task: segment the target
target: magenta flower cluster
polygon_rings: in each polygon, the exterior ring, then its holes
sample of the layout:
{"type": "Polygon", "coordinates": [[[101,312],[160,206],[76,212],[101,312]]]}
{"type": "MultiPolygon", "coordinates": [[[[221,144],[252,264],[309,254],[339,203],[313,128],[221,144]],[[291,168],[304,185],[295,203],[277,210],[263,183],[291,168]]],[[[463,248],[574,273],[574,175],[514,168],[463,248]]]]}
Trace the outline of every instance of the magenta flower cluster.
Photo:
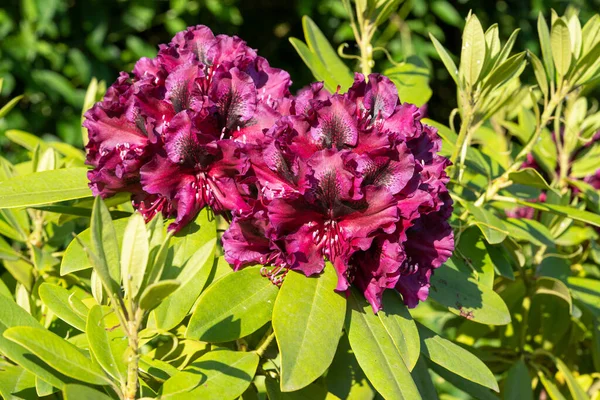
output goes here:
{"type": "Polygon", "coordinates": [[[389,287],[399,291],[410,308],[427,298],[430,275],[451,255],[454,245],[449,219],[453,205],[446,188],[448,160],[438,154],[442,142],[434,129],[420,122],[420,111],[413,105],[400,102],[395,85],[382,75],[356,75],[353,86],[344,94],[327,92],[318,82],[292,96],[289,92],[290,80],[288,73],[272,67],[237,37],[215,36],[205,26],[196,26],[176,35],[170,45],[162,46],[156,59],[140,59],[131,77],[124,72],[103,99],[86,114],[85,126],[89,129],[88,163],[95,168],[88,174],[93,194],[107,197],[119,192],[131,192],[134,206],[149,220],[158,212],[176,219],[169,229],[178,230],[193,219],[205,205],[232,220],[222,239],[226,259],[237,268],[257,264],[297,270],[309,275],[321,273],[328,259],[338,273],[338,291],[346,291],[353,282],[364,294],[376,312],[381,308],[382,292],[389,287]]]}

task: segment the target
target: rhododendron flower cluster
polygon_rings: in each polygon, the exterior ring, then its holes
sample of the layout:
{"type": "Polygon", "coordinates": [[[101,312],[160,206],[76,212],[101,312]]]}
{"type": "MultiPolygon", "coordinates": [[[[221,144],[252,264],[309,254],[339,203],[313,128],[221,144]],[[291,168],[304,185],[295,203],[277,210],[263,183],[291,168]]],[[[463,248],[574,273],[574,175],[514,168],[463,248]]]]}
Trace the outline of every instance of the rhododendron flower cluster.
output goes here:
{"type": "Polygon", "coordinates": [[[337,290],[344,291],[353,282],[362,290],[375,311],[380,310],[382,293],[387,288],[396,288],[410,307],[427,297],[432,269],[438,267],[450,256],[453,249],[452,231],[447,221],[451,213],[451,200],[446,188],[448,178],[444,171],[449,161],[438,154],[441,142],[434,129],[419,122],[420,113],[414,105],[400,103],[395,85],[384,76],[372,74],[366,83],[364,76],[357,74],[353,85],[346,94],[326,94],[319,83],[301,92],[293,102],[288,115],[282,118],[267,132],[263,141],[249,149],[252,167],[256,176],[260,197],[252,214],[236,216],[222,240],[227,260],[238,267],[255,263],[271,263],[302,271],[307,275],[317,274],[325,267],[325,259],[331,261],[338,274],[337,290]]]}
{"type": "Polygon", "coordinates": [[[107,197],[119,192],[132,192],[135,206],[148,220],[159,211],[177,219],[169,228],[177,230],[193,219],[204,206],[209,205],[216,212],[230,211],[242,213],[248,210],[252,188],[246,182],[249,162],[243,148],[245,142],[272,125],[279,114],[276,109],[289,94],[290,78],[286,72],[273,68],[241,39],[224,35],[215,36],[206,26],[196,26],[177,34],[169,45],[162,45],[155,59],[141,58],[135,66],[132,77],[125,73],[109,88],[104,99],[87,112],[84,124],[89,133],[87,162],[96,168],[88,173],[94,195],[107,197]]]}
{"type": "Polygon", "coordinates": [[[275,271],[294,269],[309,275],[319,274],[329,260],[338,273],[337,291],[346,291],[353,282],[378,312],[384,289],[396,288],[411,308],[428,296],[430,275],[451,255],[454,246],[452,230],[448,222],[453,206],[446,187],[448,160],[438,154],[442,143],[435,130],[420,121],[421,113],[416,106],[400,102],[395,85],[383,75],[356,75],[353,86],[344,94],[327,92],[318,82],[292,96],[289,92],[290,78],[286,72],[271,67],[239,38],[213,34],[207,27],[199,26],[176,35],[169,45],[161,47],[156,59],[140,59],[131,76],[123,72],[104,98],[87,113],[85,125],[89,129],[88,163],[95,167],[89,174],[93,194],[107,197],[119,192],[131,192],[134,205],[148,220],[158,212],[176,219],[169,229],[178,230],[193,219],[205,205],[232,220],[222,239],[226,259],[238,269],[251,264],[271,265],[275,271]]]}

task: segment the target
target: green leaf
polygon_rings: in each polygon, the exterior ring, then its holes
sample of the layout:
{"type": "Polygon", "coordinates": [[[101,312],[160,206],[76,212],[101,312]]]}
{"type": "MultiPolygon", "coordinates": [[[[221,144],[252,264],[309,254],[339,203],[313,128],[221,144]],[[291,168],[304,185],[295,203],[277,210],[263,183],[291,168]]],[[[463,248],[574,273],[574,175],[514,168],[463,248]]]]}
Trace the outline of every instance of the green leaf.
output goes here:
{"type": "Polygon", "coordinates": [[[600,227],[600,216],[597,214],[577,209],[573,207],[559,205],[548,203],[536,203],[524,201],[519,199],[514,199],[517,204],[533,208],[539,210],[570,218],[579,221],[600,227]]]}
{"type": "Polygon", "coordinates": [[[484,363],[471,353],[459,346],[444,338],[422,325],[418,323],[418,329],[421,340],[421,346],[423,355],[432,362],[461,377],[470,381],[498,392],[499,388],[496,380],[493,374],[484,363]]]}
{"type": "Polygon", "coordinates": [[[88,252],[88,256],[96,273],[103,283],[106,290],[112,291],[114,295],[120,295],[120,273],[119,244],[111,217],[107,207],[100,197],[96,197],[93,208],[90,225],[91,235],[91,252],[88,252]]]}
{"type": "Polygon", "coordinates": [[[35,376],[24,368],[6,363],[6,365],[2,365],[0,372],[0,394],[4,400],[38,400],[40,396],[36,392],[35,384],[37,380],[35,376]]]}
{"type": "Polygon", "coordinates": [[[406,102],[414,104],[419,108],[428,101],[432,95],[432,91],[429,85],[429,70],[420,59],[416,59],[412,57],[408,61],[388,69],[382,72],[396,85],[399,97],[402,102],[406,102]],[[416,63],[411,63],[411,59],[416,63]]]}
{"type": "Polygon", "coordinates": [[[21,327],[26,326],[43,329],[42,325],[23,309],[12,300],[4,296],[0,296],[0,350],[2,354],[32,373],[41,378],[55,387],[62,388],[69,379],[51,368],[43,361],[26,349],[4,337],[3,334],[8,328],[19,326],[21,327]]]}
{"type": "Polygon", "coordinates": [[[499,65],[503,63],[507,60],[514,45],[518,36],[520,29],[519,28],[514,30],[498,55],[494,64],[494,68],[498,67],[499,65]]]}
{"type": "Polygon", "coordinates": [[[429,36],[440,58],[453,80],[458,86],[458,70],[455,64],[450,55],[440,42],[429,32],[429,36]]]}
{"type": "Polygon", "coordinates": [[[418,361],[411,373],[414,381],[417,386],[422,398],[429,400],[439,400],[436,388],[435,387],[423,356],[421,356],[418,361]]]}
{"type": "Polygon", "coordinates": [[[541,382],[549,396],[551,400],[566,400],[564,396],[563,396],[561,392],[552,381],[551,381],[541,372],[540,371],[538,375],[539,377],[541,382]]]}
{"type": "Polygon", "coordinates": [[[141,290],[149,255],[149,240],[144,219],[142,215],[136,212],[129,219],[122,242],[121,263],[121,274],[125,295],[135,298],[140,290],[141,290]]]}
{"type": "Polygon", "coordinates": [[[309,68],[317,81],[324,81],[326,89],[330,91],[335,91],[337,87],[333,87],[332,79],[329,75],[329,73],[318,57],[307,47],[305,43],[298,39],[294,38],[290,38],[289,40],[292,45],[305,63],[309,68]]]}
{"type": "Polygon", "coordinates": [[[270,320],[278,289],[270,280],[262,276],[260,272],[261,267],[249,267],[240,271],[227,275],[210,286],[200,297],[187,329],[185,337],[210,342],[227,342],[246,336],[258,329],[270,320]]]}
{"type": "Polygon", "coordinates": [[[92,196],[88,185],[87,168],[70,168],[39,172],[24,176],[16,176],[10,179],[0,182],[0,208],[16,208],[57,202],[92,196]]]}
{"type": "Polygon", "coordinates": [[[456,247],[457,252],[464,260],[471,270],[462,271],[470,275],[473,273],[478,282],[488,287],[493,287],[494,277],[494,265],[486,247],[486,243],[479,229],[475,227],[470,227],[462,233],[456,247]]]}
{"type": "Polygon", "coordinates": [[[25,95],[20,95],[16,97],[15,97],[8,102],[1,108],[0,109],[0,119],[4,118],[18,103],[24,96],[25,95]]]}
{"type": "MultiPolygon", "coordinates": [[[[57,285],[48,283],[42,283],[38,289],[39,295],[43,303],[55,314],[61,319],[83,332],[85,331],[86,322],[79,314],[74,311],[70,305],[69,300],[71,293],[67,290],[57,285]]],[[[71,301],[77,301],[81,303],[79,299],[75,298],[71,301]]]]}
{"type": "Polygon", "coordinates": [[[503,400],[533,400],[533,395],[531,378],[527,367],[522,359],[520,359],[509,369],[503,388],[503,400]]]}
{"type": "Polygon", "coordinates": [[[344,91],[352,85],[354,80],[353,76],[350,70],[338,56],[337,54],[321,31],[311,18],[305,15],[302,19],[302,23],[305,37],[308,48],[317,56],[328,71],[330,76],[333,78],[332,83],[337,89],[338,84],[344,91]]]}
{"type": "Polygon", "coordinates": [[[500,246],[492,245],[485,243],[486,248],[489,255],[494,265],[495,272],[500,275],[505,277],[511,280],[515,279],[512,267],[505,249],[500,246]]]}
{"type": "Polygon", "coordinates": [[[103,393],[88,386],[81,385],[77,384],[70,384],[65,386],[63,392],[65,400],[83,400],[81,399],[90,400],[111,400],[111,397],[103,393]]]}
{"type": "Polygon", "coordinates": [[[482,207],[477,207],[472,203],[465,201],[461,202],[473,217],[474,223],[483,233],[488,243],[493,244],[502,243],[509,233],[503,221],[492,212],[482,207]]]}
{"type": "Polygon", "coordinates": [[[524,59],[526,52],[522,52],[514,55],[494,69],[484,84],[484,90],[494,91],[496,89],[500,88],[505,84],[514,78],[519,76],[525,68],[526,63],[524,59]]]}
{"type": "Polygon", "coordinates": [[[544,98],[548,98],[549,92],[548,81],[546,73],[542,63],[538,57],[533,53],[528,51],[527,53],[531,61],[538,86],[543,94],[544,98]]]}
{"type": "Polygon", "coordinates": [[[573,309],[572,299],[568,288],[563,282],[557,279],[549,277],[541,277],[536,280],[535,295],[551,295],[563,299],[569,306],[569,310],[573,309]]]}
{"type": "Polygon", "coordinates": [[[390,333],[377,315],[373,311],[362,295],[356,289],[352,289],[348,295],[348,305],[345,325],[350,344],[358,362],[367,377],[376,390],[385,398],[394,399],[405,399],[416,400],[421,398],[400,351],[390,333]]]}
{"type": "Polygon", "coordinates": [[[166,381],[162,387],[161,400],[216,399],[236,399],[245,391],[252,381],[260,358],[254,352],[240,352],[225,350],[218,350],[207,353],[189,366],[166,381]]]}
{"type": "Polygon", "coordinates": [[[556,70],[559,75],[563,77],[567,74],[570,68],[572,60],[571,41],[568,27],[564,20],[559,18],[552,25],[550,41],[551,42],[552,54],[556,70]]]}
{"type": "Polygon", "coordinates": [[[142,309],[148,311],[152,310],[158,306],[173,292],[180,287],[180,283],[175,280],[165,280],[154,283],[148,286],[141,295],[139,304],[142,309]]]}
{"type": "Polygon", "coordinates": [[[525,168],[515,172],[509,173],[509,178],[513,183],[526,185],[528,186],[545,190],[554,190],[546,181],[540,174],[538,171],[532,168],[525,168]]]}
{"type": "MultiPolygon", "coordinates": [[[[81,244],[81,243],[88,248],[91,248],[91,227],[81,232],[77,237],[77,239],[72,240],[65,251],[61,263],[61,276],[63,276],[79,271],[91,268],[91,264],[81,244]]],[[[113,224],[117,237],[117,242],[122,244],[125,229],[129,220],[125,219],[113,220],[113,224]]]]}
{"type": "Polygon", "coordinates": [[[546,226],[535,220],[508,218],[505,221],[505,225],[510,233],[511,238],[517,240],[524,240],[540,246],[544,245],[548,247],[554,247],[554,239],[551,233],[546,226]]]}
{"type": "MultiPolygon", "coordinates": [[[[300,390],[292,392],[282,392],[280,389],[280,382],[276,379],[267,376],[265,380],[265,384],[268,397],[269,400],[324,400],[328,397],[327,388],[319,382],[313,383],[300,390]]],[[[373,397],[372,392],[369,397],[364,397],[369,399],[373,397]]]]}
{"type": "Polygon", "coordinates": [[[498,400],[498,397],[494,395],[492,391],[487,388],[455,374],[434,363],[429,362],[428,364],[433,371],[442,378],[457,388],[471,396],[466,398],[481,400],[498,400]]]}
{"type": "MultiPolygon", "coordinates": [[[[181,283],[181,286],[163,300],[159,306],[152,313],[157,327],[161,329],[169,330],[177,326],[188,314],[196,301],[200,295],[208,280],[214,263],[214,257],[216,249],[216,238],[215,225],[210,223],[206,224],[202,223],[202,228],[209,232],[209,236],[204,235],[202,230],[198,232],[199,236],[194,239],[188,238],[191,243],[199,243],[206,240],[201,246],[196,247],[197,251],[194,254],[184,265],[180,273],[175,277],[177,281],[181,283]]],[[[170,274],[162,279],[171,278],[170,274]]]]}
{"type": "Polygon", "coordinates": [[[65,375],[84,382],[99,385],[104,385],[110,382],[104,374],[103,370],[94,362],[84,355],[77,347],[46,329],[28,326],[20,326],[7,329],[4,333],[4,337],[26,348],[56,370],[65,375]]]}
{"type": "Polygon", "coordinates": [[[472,87],[477,83],[485,61],[486,51],[486,47],[485,36],[481,24],[475,15],[471,14],[468,18],[463,32],[460,68],[459,74],[461,78],[468,86],[472,87]]]}
{"type": "Polygon", "coordinates": [[[420,347],[419,334],[415,323],[412,318],[399,293],[394,290],[385,290],[383,296],[382,301],[383,309],[378,312],[377,315],[394,342],[396,348],[400,353],[408,369],[412,371],[418,360],[420,352],[420,347]]]}
{"type": "Polygon", "coordinates": [[[554,81],[554,69],[552,49],[549,29],[545,19],[541,11],[538,16],[538,20],[537,24],[541,50],[542,50],[542,55],[548,78],[552,81],[554,81]]]}
{"type": "MultiPolygon", "coordinates": [[[[350,347],[348,340],[347,335],[342,335],[333,360],[327,372],[326,379],[326,383],[327,391],[341,399],[372,399],[376,393],[369,383],[364,373],[360,367],[350,347]]],[[[283,397],[290,398],[295,394],[299,394],[306,390],[310,390],[311,384],[305,388],[296,392],[289,392],[283,397]]],[[[310,397],[313,398],[325,398],[325,393],[320,397],[310,397]]],[[[277,383],[277,390],[279,393],[279,383],[277,383]]]]}
{"type": "Polygon", "coordinates": [[[553,356],[549,353],[546,353],[553,359],[559,371],[564,377],[571,393],[573,400],[588,400],[589,398],[586,393],[579,384],[577,380],[572,373],[568,367],[560,358],[553,356]]]}
{"type": "Polygon", "coordinates": [[[308,385],[324,373],[332,362],[341,335],[345,317],[346,303],[344,297],[335,291],[337,284],[337,274],[332,264],[327,263],[322,273],[316,277],[307,277],[302,273],[291,271],[287,275],[275,302],[273,313],[273,328],[275,332],[281,356],[281,389],[286,392],[298,390],[308,385]]]}
{"type": "Polygon", "coordinates": [[[455,264],[460,262],[452,257],[446,264],[435,270],[431,280],[430,298],[448,308],[453,313],[464,317],[475,322],[492,325],[505,325],[511,322],[510,313],[502,298],[491,289],[479,283],[475,280],[458,271],[455,264]]]}
{"type": "Polygon", "coordinates": [[[125,383],[127,375],[127,364],[125,361],[124,355],[128,346],[128,342],[121,327],[120,328],[118,318],[110,309],[96,305],[91,308],[87,318],[86,331],[86,335],[90,350],[96,360],[108,374],[121,383],[125,383]],[[107,327],[107,321],[110,325],[107,327]]]}

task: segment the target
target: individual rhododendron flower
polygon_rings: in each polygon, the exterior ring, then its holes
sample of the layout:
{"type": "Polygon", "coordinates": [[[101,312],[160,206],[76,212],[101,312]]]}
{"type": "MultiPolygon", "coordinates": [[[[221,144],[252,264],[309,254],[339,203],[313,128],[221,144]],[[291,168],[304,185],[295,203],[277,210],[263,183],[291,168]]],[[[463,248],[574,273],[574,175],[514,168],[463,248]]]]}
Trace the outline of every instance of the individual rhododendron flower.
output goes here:
{"type": "Polygon", "coordinates": [[[382,293],[387,287],[400,291],[410,308],[427,297],[431,273],[450,256],[454,246],[452,230],[448,222],[452,209],[452,202],[446,188],[448,178],[444,170],[448,163],[447,159],[437,154],[442,143],[434,129],[420,122],[420,112],[414,105],[400,103],[395,85],[382,75],[372,74],[367,81],[358,73],[353,85],[346,94],[329,94],[322,89],[322,84],[314,84],[300,92],[290,106],[288,115],[284,116],[261,138],[249,147],[250,164],[258,185],[259,198],[252,212],[234,216],[230,229],[222,236],[226,259],[237,268],[254,263],[275,265],[279,268],[291,268],[312,275],[322,271],[327,259],[334,265],[338,275],[337,290],[345,291],[353,282],[362,290],[375,311],[380,310],[382,293]]]}
{"type": "Polygon", "coordinates": [[[169,45],[162,45],[155,59],[143,58],[136,63],[132,76],[124,72],[109,89],[103,99],[86,114],[85,126],[89,132],[87,163],[95,168],[88,173],[93,194],[108,197],[118,192],[130,192],[135,207],[148,219],[158,212],[177,218],[170,228],[177,230],[193,219],[202,207],[209,206],[216,212],[246,213],[252,211],[253,191],[252,178],[249,174],[250,163],[244,148],[245,144],[256,140],[280,118],[279,108],[289,105],[290,78],[286,72],[271,67],[239,38],[213,34],[206,26],[196,26],[177,34],[169,45]]]}

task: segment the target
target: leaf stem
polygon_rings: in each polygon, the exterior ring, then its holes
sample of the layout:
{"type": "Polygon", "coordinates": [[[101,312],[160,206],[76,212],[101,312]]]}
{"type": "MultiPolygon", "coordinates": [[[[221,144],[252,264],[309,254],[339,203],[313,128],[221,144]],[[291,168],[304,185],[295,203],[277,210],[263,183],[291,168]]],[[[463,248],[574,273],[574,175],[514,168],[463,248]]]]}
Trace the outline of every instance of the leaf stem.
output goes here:
{"type": "Polygon", "coordinates": [[[139,374],[138,370],[139,350],[139,339],[138,335],[140,326],[143,318],[143,312],[139,307],[133,320],[128,321],[128,325],[126,330],[128,338],[129,348],[128,347],[129,355],[127,373],[127,381],[124,390],[124,400],[134,400],[136,397],[138,386],[138,380],[139,374]]]}
{"type": "Polygon", "coordinates": [[[259,345],[255,351],[257,355],[261,358],[263,358],[264,354],[266,351],[268,347],[275,338],[275,333],[272,327],[269,328],[269,329],[259,344],[259,345]]]}

